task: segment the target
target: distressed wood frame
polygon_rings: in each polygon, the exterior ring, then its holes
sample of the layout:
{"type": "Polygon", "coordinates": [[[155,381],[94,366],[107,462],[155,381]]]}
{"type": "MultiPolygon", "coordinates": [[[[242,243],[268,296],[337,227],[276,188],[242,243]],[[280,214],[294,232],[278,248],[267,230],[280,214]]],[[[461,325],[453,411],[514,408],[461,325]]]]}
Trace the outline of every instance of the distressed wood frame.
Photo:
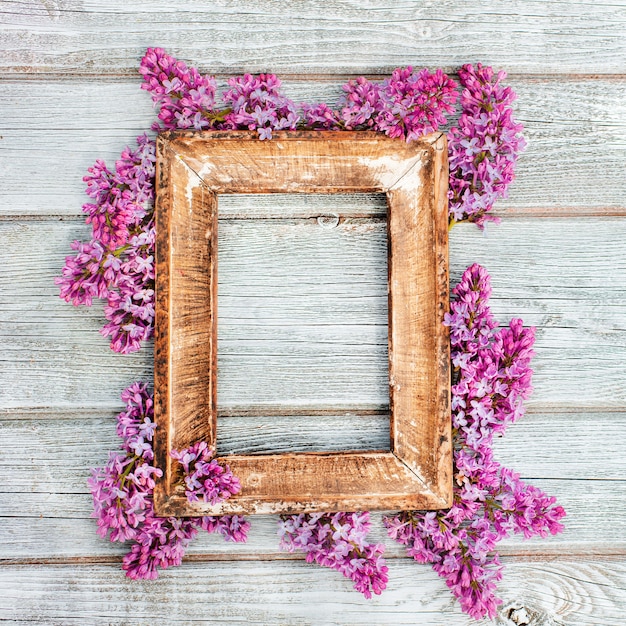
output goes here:
{"type": "Polygon", "coordinates": [[[259,141],[255,131],[203,132],[171,131],[157,138],[155,386],[155,465],[164,471],[154,490],[154,506],[158,515],[177,516],[387,509],[438,509],[452,504],[452,445],[451,441],[449,335],[442,322],[448,306],[447,194],[448,174],[446,136],[437,132],[410,143],[369,132],[293,131],[277,132],[271,141],[259,141]],[[182,449],[202,439],[215,448],[217,421],[217,210],[219,193],[352,193],[357,192],[384,192],[388,200],[390,451],[218,456],[229,465],[242,484],[241,493],[218,505],[186,501],[178,463],[169,456],[170,449],[182,449]]]}

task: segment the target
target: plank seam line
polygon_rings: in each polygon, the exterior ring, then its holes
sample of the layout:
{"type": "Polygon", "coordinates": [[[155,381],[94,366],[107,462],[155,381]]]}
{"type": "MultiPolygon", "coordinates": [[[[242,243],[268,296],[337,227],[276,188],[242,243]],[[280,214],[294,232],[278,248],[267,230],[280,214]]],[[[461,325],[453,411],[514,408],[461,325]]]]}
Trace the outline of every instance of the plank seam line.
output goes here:
{"type": "MultiPolygon", "coordinates": [[[[390,413],[388,407],[352,408],[344,406],[340,407],[316,408],[265,407],[251,409],[241,408],[218,409],[218,417],[222,418],[239,417],[266,417],[335,416],[348,415],[357,417],[374,416],[386,416],[390,413]]],[[[64,406],[43,408],[35,407],[19,407],[0,409],[0,422],[7,421],[38,419],[43,415],[58,413],[59,415],[51,419],[55,422],[65,420],[87,419],[94,420],[109,420],[122,410],[124,406],[120,405],[69,408],[64,406]]],[[[586,407],[576,406],[543,406],[539,405],[526,408],[526,416],[552,414],[572,415],[621,414],[626,413],[626,406],[590,406],[586,407]]]]}
{"type": "MultiPolygon", "coordinates": [[[[611,561],[621,561],[626,555],[626,547],[613,550],[595,550],[591,548],[587,550],[575,551],[569,551],[565,554],[549,552],[523,552],[500,550],[500,555],[504,558],[522,562],[565,562],[582,560],[591,561],[599,559],[611,561]]],[[[34,558],[0,558],[0,567],[14,567],[38,565],[58,566],[103,565],[115,565],[122,562],[123,556],[93,556],[34,558]]],[[[296,553],[273,553],[269,554],[237,553],[233,552],[217,554],[186,554],[182,566],[186,563],[205,563],[231,561],[235,562],[246,561],[256,562],[261,561],[271,562],[280,561],[305,561],[307,555],[296,553]]],[[[385,555],[387,561],[414,560],[406,555],[385,555]]]]}
{"type": "MultiPolygon", "coordinates": [[[[521,208],[513,207],[509,208],[503,207],[490,212],[492,216],[509,219],[535,219],[539,220],[549,218],[559,219],[568,218],[626,218],[626,206],[620,207],[529,207],[521,208]]],[[[328,212],[312,211],[308,214],[282,215],[247,215],[236,212],[219,216],[218,220],[223,222],[252,221],[291,221],[295,222],[310,221],[327,216],[328,212]]],[[[38,213],[36,214],[0,214],[0,222],[43,222],[47,221],[74,222],[83,223],[85,214],[79,213],[66,214],[50,213],[38,213]]],[[[382,208],[354,213],[347,211],[339,219],[362,220],[373,223],[387,222],[382,208]]]]}
{"type": "MultiPolygon", "coordinates": [[[[30,66],[25,64],[20,66],[9,66],[4,68],[4,74],[0,82],[38,81],[55,80],[61,81],[70,80],[87,80],[97,82],[106,82],[111,80],[141,82],[136,67],[107,72],[83,72],[76,70],[69,70],[65,72],[38,70],[34,68],[29,71],[23,71],[30,66]]],[[[553,81],[557,82],[568,81],[572,82],[585,81],[626,81],[626,74],[618,72],[606,73],[569,73],[565,72],[543,73],[507,72],[507,82],[524,81],[553,81]]],[[[314,72],[307,74],[278,73],[281,80],[296,83],[314,82],[327,83],[344,82],[361,75],[370,80],[382,80],[389,77],[391,72],[372,72],[355,70],[355,73],[318,73],[314,72]]],[[[200,72],[210,74],[218,80],[224,81],[236,74],[244,73],[242,68],[234,68],[230,71],[211,72],[211,68],[196,64],[200,72]]],[[[458,78],[457,72],[459,65],[442,67],[440,68],[453,78],[458,78]]]]}

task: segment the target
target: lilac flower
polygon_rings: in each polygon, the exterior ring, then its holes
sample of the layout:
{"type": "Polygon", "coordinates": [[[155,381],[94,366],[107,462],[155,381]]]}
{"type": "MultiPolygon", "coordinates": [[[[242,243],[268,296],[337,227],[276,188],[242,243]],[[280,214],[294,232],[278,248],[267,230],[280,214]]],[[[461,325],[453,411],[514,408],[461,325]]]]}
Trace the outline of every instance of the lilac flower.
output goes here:
{"type": "Polygon", "coordinates": [[[522,400],[530,394],[532,346],[534,341],[534,329],[524,328],[520,320],[512,320],[508,327],[497,329],[488,305],[491,288],[488,274],[481,266],[471,265],[453,291],[455,298],[445,319],[450,328],[452,360],[455,365],[455,379],[452,389],[452,417],[454,448],[454,500],[451,509],[435,512],[405,511],[384,520],[390,536],[407,547],[407,554],[422,563],[430,563],[435,571],[443,577],[465,612],[478,619],[486,615],[494,617],[500,600],[495,596],[496,583],[501,577],[501,568],[495,548],[498,542],[511,533],[521,533],[526,537],[559,533],[563,528],[560,522],[565,513],[555,500],[533,486],[525,485],[515,473],[496,462],[493,457],[493,438],[523,414],[522,400]]]}
{"type": "Polygon", "coordinates": [[[102,335],[112,337],[111,348],[117,352],[126,353],[138,350],[143,342],[152,336],[154,313],[154,232],[152,210],[155,152],[155,144],[144,135],[137,138],[137,150],[126,148],[116,162],[115,172],[111,172],[102,161],[98,160],[86,178],[88,195],[96,201],[83,206],[88,216],[86,221],[92,225],[93,239],[88,243],[74,242],[71,247],[78,252],[75,256],[68,256],[61,276],[54,280],[60,287],[60,297],[75,304],[90,306],[94,297],[108,300],[104,312],[109,322],[102,328],[102,335]]]}
{"type": "Polygon", "coordinates": [[[216,532],[221,534],[226,541],[243,542],[247,541],[247,534],[250,528],[250,524],[245,517],[237,515],[231,515],[229,516],[205,516],[201,518],[200,527],[210,533],[216,532]]]}
{"type": "Polygon", "coordinates": [[[123,557],[122,569],[126,571],[126,575],[132,579],[156,579],[158,575],[158,570],[180,565],[183,557],[190,542],[198,534],[196,518],[161,518],[154,516],[151,504],[144,522],[139,530],[133,538],[134,542],[129,553],[123,557]]]}
{"type": "Polygon", "coordinates": [[[335,569],[354,582],[354,587],[369,599],[373,593],[378,595],[385,589],[388,578],[386,565],[382,555],[384,551],[384,545],[367,543],[366,537],[370,529],[369,513],[343,513],[323,513],[292,515],[283,515],[279,521],[279,535],[281,548],[290,552],[299,551],[305,552],[307,563],[315,562],[323,566],[335,569]]]}
{"type": "Polygon", "coordinates": [[[454,112],[454,105],[457,99],[456,83],[439,69],[432,73],[426,68],[415,74],[411,66],[394,70],[390,79],[383,81],[380,91],[380,100],[377,107],[379,111],[376,117],[376,128],[391,137],[405,138],[407,142],[434,131],[447,122],[446,114],[454,112]]]}
{"type": "Polygon", "coordinates": [[[363,77],[358,77],[357,79],[351,80],[343,86],[344,96],[340,103],[341,109],[340,116],[345,128],[348,130],[366,129],[375,127],[375,118],[380,102],[380,86],[370,81],[363,77]]]}
{"type": "Polygon", "coordinates": [[[102,336],[111,336],[111,348],[118,353],[128,353],[138,350],[143,342],[151,337],[153,333],[155,312],[154,307],[154,253],[155,231],[151,221],[143,232],[132,237],[125,248],[123,261],[116,266],[114,282],[116,289],[109,294],[105,308],[105,316],[109,321],[101,330],[102,336]]]}
{"type": "Polygon", "coordinates": [[[130,234],[129,227],[140,224],[146,213],[144,202],[153,200],[154,144],[144,135],[137,138],[138,148],[135,152],[126,147],[116,164],[115,172],[110,172],[102,160],[97,160],[95,165],[87,170],[91,173],[82,179],[87,183],[87,194],[96,202],[83,204],[83,210],[88,216],[85,221],[93,226],[93,239],[99,242],[107,249],[113,250],[125,244],[130,234]]]}
{"type": "MultiPolygon", "coordinates": [[[[457,99],[456,84],[440,70],[430,73],[426,68],[415,74],[412,67],[394,69],[391,77],[380,83],[374,83],[362,77],[350,81],[343,87],[345,94],[341,104],[341,119],[347,129],[371,128],[383,132],[391,137],[403,138],[407,141],[415,140],[425,134],[436,131],[441,125],[446,123],[446,114],[454,111],[454,105],[457,99]]],[[[326,110],[326,118],[333,119],[326,110]]],[[[319,117],[319,108],[323,105],[318,105],[318,111],[314,111],[319,117]]]]}
{"type": "Polygon", "coordinates": [[[149,462],[153,460],[153,454],[151,444],[156,426],[153,420],[153,401],[146,384],[134,383],[121,393],[122,401],[126,403],[126,409],[117,416],[117,435],[123,439],[122,448],[127,452],[135,455],[149,462]]]}
{"type": "Polygon", "coordinates": [[[257,130],[260,139],[272,139],[272,130],[295,129],[300,120],[295,103],[280,92],[280,81],[274,74],[261,74],[257,77],[246,73],[244,76],[231,78],[228,82],[230,88],[222,96],[222,100],[230,108],[224,117],[226,128],[246,128],[250,130],[257,130]]]}
{"type": "Polygon", "coordinates": [[[144,77],[143,89],[151,93],[154,104],[159,107],[158,117],[161,123],[154,126],[154,130],[182,128],[180,129],[192,128],[196,130],[215,128],[220,116],[215,109],[215,99],[216,83],[213,77],[203,76],[194,67],[188,68],[184,62],[176,60],[160,48],[148,48],[140,64],[139,72],[144,77]]]}
{"type": "Polygon", "coordinates": [[[172,450],[169,454],[183,466],[185,484],[187,488],[185,492],[188,500],[192,502],[201,500],[213,504],[222,502],[239,492],[241,488],[239,481],[232,473],[227,465],[223,466],[213,459],[214,451],[208,447],[207,442],[201,441],[181,451],[172,450]]]}
{"type": "MultiPolygon", "coordinates": [[[[94,505],[93,517],[97,518],[98,534],[118,542],[133,541],[130,551],[123,559],[123,568],[130,578],[157,578],[158,569],[180,564],[189,543],[201,528],[209,533],[218,532],[228,541],[245,542],[250,525],[242,516],[198,517],[179,519],[174,517],[162,518],[155,515],[153,507],[153,491],[156,478],[162,475],[161,470],[150,465],[153,458],[152,442],[155,429],[153,418],[153,398],[145,384],[134,383],[121,394],[127,408],[118,415],[117,433],[122,439],[121,451],[111,452],[106,467],[93,469],[88,482],[94,505]]],[[[190,465],[200,458],[199,465],[204,461],[206,445],[194,447],[199,454],[190,465]]],[[[217,477],[232,488],[236,479],[223,479],[224,472],[217,477]]],[[[221,485],[220,496],[223,500],[231,494],[221,485]]],[[[204,489],[208,492],[208,479],[205,476],[204,489]]]]}
{"type": "Polygon", "coordinates": [[[324,103],[313,105],[301,103],[303,125],[307,128],[330,130],[335,130],[340,128],[341,122],[337,112],[324,103]]]}
{"type": "Polygon", "coordinates": [[[98,521],[98,534],[105,538],[110,531],[110,541],[125,541],[136,538],[141,523],[145,521],[146,502],[154,486],[154,478],[161,476],[162,472],[144,462],[142,458],[135,455],[130,456],[126,453],[111,452],[105,468],[92,469],[92,475],[88,482],[94,501],[94,516],[98,521]]]}
{"type": "Polygon", "coordinates": [[[522,136],[523,126],[513,119],[511,105],[516,96],[510,87],[502,87],[501,82],[507,76],[503,71],[494,76],[492,68],[478,64],[474,67],[468,64],[459,69],[459,79],[464,88],[461,97],[462,113],[457,126],[448,133],[450,176],[450,215],[453,222],[467,219],[482,227],[487,220],[498,221],[488,214],[496,200],[506,197],[508,186],[513,182],[516,160],[527,144],[522,136]]]}
{"type": "Polygon", "coordinates": [[[76,256],[68,256],[61,276],[55,278],[55,284],[60,285],[60,297],[68,302],[72,301],[74,306],[83,305],[90,306],[93,298],[108,298],[111,281],[107,279],[104,268],[109,259],[102,245],[97,241],[92,241],[85,243],[76,240],[70,244],[72,249],[77,251],[76,256]]]}

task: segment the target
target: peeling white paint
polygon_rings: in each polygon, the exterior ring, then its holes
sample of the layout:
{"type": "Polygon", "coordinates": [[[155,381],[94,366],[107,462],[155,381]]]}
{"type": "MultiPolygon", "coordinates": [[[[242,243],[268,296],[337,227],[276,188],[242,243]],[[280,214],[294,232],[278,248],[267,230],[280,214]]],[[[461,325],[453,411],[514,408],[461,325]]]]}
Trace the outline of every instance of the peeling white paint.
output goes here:
{"type": "MultiPolygon", "coordinates": [[[[413,176],[404,176],[408,171],[417,172],[421,169],[421,155],[417,155],[409,159],[401,157],[395,154],[391,154],[376,158],[372,158],[367,156],[359,157],[357,162],[371,170],[383,190],[387,191],[391,188],[405,188],[401,181],[406,178],[413,181],[413,176]]],[[[414,182],[411,187],[416,186],[414,182]]]]}

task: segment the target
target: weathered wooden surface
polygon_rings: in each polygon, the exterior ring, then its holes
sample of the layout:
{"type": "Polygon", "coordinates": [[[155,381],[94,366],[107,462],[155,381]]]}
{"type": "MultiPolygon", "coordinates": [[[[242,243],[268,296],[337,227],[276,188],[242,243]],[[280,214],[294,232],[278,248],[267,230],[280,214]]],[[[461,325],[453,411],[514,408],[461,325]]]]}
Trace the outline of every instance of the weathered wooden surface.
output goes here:
{"type": "Polygon", "coordinates": [[[456,68],[462,63],[478,61],[502,66],[513,72],[545,74],[580,73],[595,74],[624,73],[626,8],[620,2],[548,2],[516,0],[504,8],[488,0],[473,3],[408,1],[399,5],[393,2],[311,2],[277,3],[267,0],[234,4],[225,0],[208,4],[200,0],[187,0],[181,5],[161,0],[137,3],[118,0],[84,6],[76,0],[47,0],[43,2],[4,1],[0,14],[5,29],[0,40],[3,51],[1,66],[4,72],[40,74],[135,74],[138,61],[147,46],[159,45],[207,70],[224,73],[275,71],[293,74],[366,73],[389,73],[395,66],[411,64],[456,68]]]}
{"type": "MultiPolygon", "coordinates": [[[[322,576],[302,561],[190,563],[166,572],[156,581],[128,581],[116,565],[102,564],[49,565],[41,569],[26,565],[0,567],[0,588],[7,590],[0,608],[0,617],[18,624],[38,622],[61,624],[89,623],[93,624],[128,623],[170,624],[196,622],[250,624],[423,624],[435,626],[454,623],[469,626],[478,622],[458,614],[445,586],[432,571],[403,559],[389,562],[391,583],[385,593],[368,601],[356,595],[349,582],[336,572],[325,571],[322,576]]],[[[586,562],[558,560],[547,563],[506,560],[507,574],[500,587],[504,602],[497,625],[563,626],[621,626],[623,619],[622,589],[626,583],[626,568],[623,563],[591,558],[586,562]],[[523,609],[528,618],[522,622],[523,609]]]]}
{"type": "MultiPolygon", "coordinates": [[[[233,410],[255,403],[288,409],[318,406],[382,410],[387,404],[385,224],[380,220],[317,221],[319,207],[315,207],[311,219],[275,221],[272,232],[248,220],[221,221],[220,303],[219,406],[233,410]],[[294,249],[307,263],[295,264],[294,249]]],[[[626,259],[623,254],[626,222],[619,218],[509,218],[483,233],[471,224],[456,225],[451,231],[450,248],[452,282],[473,261],[481,262],[493,276],[492,311],[503,324],[515,315],[537,328],[534,392],[527,405],[534,408],[573,409],[623,408],[626,403],[624,309],[626,259]]],[[[85,237],[89,231],[81,222],[49,220],[7,220],[0,223],[0,269],[3,349],[0,358],[2,408],[7,408],[119,406],[119,391],[132,381],[152,376],[152,353],[148,350],[131,356],[114,355],[98,332],[102,322],[101,309],[75,308],[59,300],[54,282],[73,239],[85,237]]]]}
{"type": "MultiPolygon", "coordinates": [[[[454,282],[468,263],[480,260],[493,275],[493,310],[502,323],[515,314],[537,327],[535,390],[528,414],[497,443],[498,458],[559,500],[568,511],[565,534],[554,538],[506,541],[502,547],[507,567],[500,588],[505,601],[496,623],[507,625],[621,625],[626,601],[624,570],[626,523],[623,433],[626,426],[625,255],[626,175],[626,4],[619,2],[408,3],[330,2],[131,2],[84,3],[77,0],[34,0],[0,3],[0,172],[0,560],[0,618],[16,623],[185,623],[201,619],[219,623],[470,624],[432,570],[401,558],[401,550],[390,544],[391,582],[385,595],[366,603],[339,574],[311,566],[277,551],[274,516],[259,517],[247,545],[234,546],[207,535],[191,546],[191,563],[166,572],[157,583],[129,582],[118,569],[123,547],[96,538],[85,481],[89,466],[102,464],[115,445],[114,414],[120,408],[119,393],[129,382],[152,376],[151,349],[134,356],[113,355],[97,332],[103,320],[99,309],[79,310],[59,301],[53,281],[73,240],[89,232],[79,221],[86,168],[101,156],[110,163],[154,119],[149,96],[140,90],[136,68],[146,46],[160,45],[220,78],[244,71],[277,71],[285,80],[285,92],[298,101],[337,100],[342,82],[361,73],[379,79],[399,64],[441,66],[453,72],[463,62],[480,61],[506,69],[519,98],[515,106],[531,144],[518,166],[518,180],[497,210],[506,220],[483,235],[472,226],[456,226],[451,233],[451,274],[454,282]]],[[[223,444],[235,452],[341,449],[352,438],[366,448],[388,439],[386,383],[386,296],[384,292],[384,200],[357,195],[327,203],[327,198],[251,198],[248,207],[226,198],[220,202],[220,397],[223,444]],[[271,234],[240,218],[251,212],[276,219],[271,234]],[[310,257],[309,269],[295,265],[286,251],[294,244],[310,257]],[[270,276],[256,284],[248,277],[259,262],[270,276]],[[292,274],[308,289],[296,290],[292,274]],[[290,263],[291,275],[275,269],[290,263]],[[310,413],[317,401],[326,409],[310,413]]],[[[378,514],[373,537],[384,538],[378,514]]]]}

